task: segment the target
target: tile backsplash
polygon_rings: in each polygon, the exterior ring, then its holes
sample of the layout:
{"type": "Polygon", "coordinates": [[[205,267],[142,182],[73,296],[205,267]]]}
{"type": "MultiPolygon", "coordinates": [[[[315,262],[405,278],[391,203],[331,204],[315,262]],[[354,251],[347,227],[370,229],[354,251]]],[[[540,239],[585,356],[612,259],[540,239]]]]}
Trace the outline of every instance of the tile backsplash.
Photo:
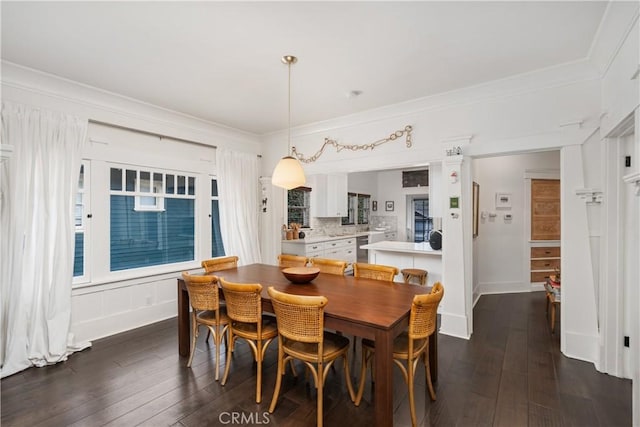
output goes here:
{"type": "Polygon", "coordinates": [[[307,237],[334,235],[343,235],[354,234],[359,232],[372,230],[377,227],[387,227],[391,230],[396,230],[397,226],[397,216],[372,216],[369,224],[349,225],[341,225],[341,218],[324,218],[313,217],[310,221],[310,229],[302,229],[307,237]]]}

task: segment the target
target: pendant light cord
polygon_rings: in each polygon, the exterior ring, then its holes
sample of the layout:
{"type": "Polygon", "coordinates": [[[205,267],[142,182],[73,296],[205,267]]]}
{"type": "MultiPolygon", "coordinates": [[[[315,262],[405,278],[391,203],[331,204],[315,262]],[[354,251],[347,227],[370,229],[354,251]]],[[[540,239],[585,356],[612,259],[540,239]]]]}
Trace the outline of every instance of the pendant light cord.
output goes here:
{"type": "Polygon", "coordinates": [[[291,61],[289,61],[288,64],[288,150],[287,155],[290,156],[291,154],[291,142],[290,144],[291,136],[291,61]]]}

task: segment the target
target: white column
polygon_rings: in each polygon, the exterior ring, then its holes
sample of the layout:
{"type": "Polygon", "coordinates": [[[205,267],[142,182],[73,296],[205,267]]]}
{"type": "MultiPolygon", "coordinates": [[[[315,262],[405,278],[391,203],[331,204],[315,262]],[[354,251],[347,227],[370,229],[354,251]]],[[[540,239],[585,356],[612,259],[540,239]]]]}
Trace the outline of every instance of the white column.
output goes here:
{"type": "Polygon", "coordinates": [[[561,351],[567,356],[599,364],[599,336],[596,311],[595,292],[586,203],[576,194],[576,190],[584,188],[584,178],[582,148],[579,144],[561,148],[561,199],[563,203],[561,210],[561,249],[562,299],[561,322],[561,351]]]}
{"type": "Polygon", "coordinates": [[[451,156],[444,159],[442,167],[442,191],[444,199],[444,204],[442,212],[443,234],[442,260],[443,278],[442,283],[445,289],[445,295],[440,306],[441,322],[440,333],[469,339],[472,333],[471,274],[471,254],[470,227],[471,199],[470,194],[471,178],[469,161],[464,162],[462,156],[451,156]],[[457,197],[457,208],[455,205],[457,197]]]}

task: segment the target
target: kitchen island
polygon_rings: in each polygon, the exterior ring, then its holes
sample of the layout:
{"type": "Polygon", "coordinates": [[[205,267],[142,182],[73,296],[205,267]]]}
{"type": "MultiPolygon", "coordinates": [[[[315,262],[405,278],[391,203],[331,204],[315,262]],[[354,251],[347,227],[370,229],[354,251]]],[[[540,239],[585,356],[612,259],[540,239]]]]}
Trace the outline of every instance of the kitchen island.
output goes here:
{"type": "MultiPolygon", "coordinates": [[[[427,285],[431,286],[436,282],[441,281],[442,275],[442,251],[432,249],[428,242],[417,243],[409,242],[387,241],[383,241],[361,246],[368,251],[369,263],[387,265],[396,267],[400,270],[407,268],[414,268],[428,270],[427,285]]],[[[398,274],[395,279],[397,281],[403,281],[402,275],[398,274]]]]}

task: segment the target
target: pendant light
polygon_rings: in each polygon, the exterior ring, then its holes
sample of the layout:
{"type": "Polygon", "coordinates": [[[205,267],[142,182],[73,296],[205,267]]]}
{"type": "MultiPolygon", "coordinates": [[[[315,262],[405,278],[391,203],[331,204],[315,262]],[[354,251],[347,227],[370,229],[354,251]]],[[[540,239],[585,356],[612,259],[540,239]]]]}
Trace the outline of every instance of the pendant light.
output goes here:
{"type": "Polygon", "coordinates": [[[306,184],[306,180],[302,166],[297,159],[290,155],[291,153],[291,65],[297,62],[297,57],[288,55],[281,58],[282,62],[288,66],[288,143],[288,150],[287,155],[280,160],[276,166],[272,174],[272,185],[289,190],[306,184]]]}

